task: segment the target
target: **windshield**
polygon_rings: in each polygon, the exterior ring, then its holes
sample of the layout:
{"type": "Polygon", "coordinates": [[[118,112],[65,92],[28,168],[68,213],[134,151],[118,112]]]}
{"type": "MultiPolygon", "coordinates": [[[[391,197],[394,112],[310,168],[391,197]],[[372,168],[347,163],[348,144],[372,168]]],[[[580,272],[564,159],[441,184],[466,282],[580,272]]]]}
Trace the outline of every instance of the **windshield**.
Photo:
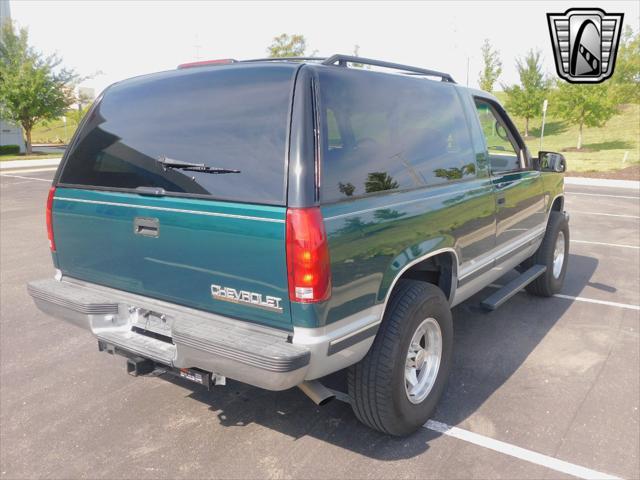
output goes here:
{"type": "Polygon", "coordinates": [[[138,187],[160,187],[168,193],[210,195],[218,199],[280,205],[285,204],[285,171],[287,130],[295,66],[283,65],[221,66],[180,70],[136,78],[111,87],[90,115],[70,151],[59,182],[67,185],[121,189],[134,189],[138,187]],[[160,160],[166,158],[210,168],[164,168],[160,160]],[[233,171],[232,175],[211,175],[212,170],[233,171]]]}

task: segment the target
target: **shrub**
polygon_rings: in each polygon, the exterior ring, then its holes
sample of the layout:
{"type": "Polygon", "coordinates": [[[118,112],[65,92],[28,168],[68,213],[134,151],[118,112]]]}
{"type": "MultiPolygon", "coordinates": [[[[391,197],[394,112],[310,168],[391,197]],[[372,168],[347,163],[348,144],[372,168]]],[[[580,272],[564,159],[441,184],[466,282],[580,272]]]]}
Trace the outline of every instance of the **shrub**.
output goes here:
{"type": "Polygon", "coordinates": [[[0,155],[19,154],[21,148],[17,145],[0,145],[0,155]]]}

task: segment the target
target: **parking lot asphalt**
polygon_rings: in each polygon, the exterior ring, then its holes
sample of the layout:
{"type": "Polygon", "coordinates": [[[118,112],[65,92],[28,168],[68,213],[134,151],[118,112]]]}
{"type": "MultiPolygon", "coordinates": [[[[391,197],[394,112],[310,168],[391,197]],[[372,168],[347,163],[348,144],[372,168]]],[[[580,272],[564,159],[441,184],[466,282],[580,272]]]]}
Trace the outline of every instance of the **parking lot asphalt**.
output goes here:
{"type": "MultiPolygon", "coordinates": [[[[52,171],[0,175],[0,478],[507,478],[640,477],[640,201],[637,190],[567,186],[566,210],[571,213],[571,245],[567,281],[561,296],[542,300],[522,292],[494,313],[484,313],[477,307],[491,287],[454,309],[455,349],[451,380],[430,425],[408,438],[389,438],[358,424],[348,404],[338,401],[318,408],[297,389],[281,392],[265,391],[232,381],[210,392],[183,381],[152,377],[134,378],[125,374],[124,360],[100,353],[91,334],[38,312],[25,290],[26,281],[53,275],[44,224],[44,205],[52,171]]],[[[337,374],[328,383],[339,389],[343,379],[337,374]]]]}

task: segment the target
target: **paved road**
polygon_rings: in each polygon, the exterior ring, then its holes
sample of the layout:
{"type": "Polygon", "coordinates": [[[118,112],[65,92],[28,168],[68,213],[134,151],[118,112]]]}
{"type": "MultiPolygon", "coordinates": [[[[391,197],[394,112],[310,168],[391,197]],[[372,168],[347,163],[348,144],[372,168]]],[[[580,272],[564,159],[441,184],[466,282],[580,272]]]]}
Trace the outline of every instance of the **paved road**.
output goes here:
{"type": "MultiPolygon", "coordinates": [[[[44,203],[52,171],[0,176],[0,478],[189,478],[200,477],[253,478],[566,478],[566,470],[587,477],[591,470],[626,478],[640,478],[639,376],[640,202],[637,192],[577,186],[568,187],[567,208],[571,213],[572,246],[565,298],[539,299],[521,293],[493,314],[481,313],[476,305],[489,290],[454,309],[455,357],[452,376],[434,420],[461,428],[464,440],[426,428],[406,439],[388,438],[359,425],[347,404],[335,401],[319,409],[296,389],[276,394],[233,382],[210,393],[181,381],[158,378],[133,378],[124,373],[124,360],[100,353],[89,333],[42,315],[31,303],[24,286],[28,280],[52,275],[44,224],[44,203]]],[[[344,380],[338,375],[329,381],[338,388],[344,380]]]]}

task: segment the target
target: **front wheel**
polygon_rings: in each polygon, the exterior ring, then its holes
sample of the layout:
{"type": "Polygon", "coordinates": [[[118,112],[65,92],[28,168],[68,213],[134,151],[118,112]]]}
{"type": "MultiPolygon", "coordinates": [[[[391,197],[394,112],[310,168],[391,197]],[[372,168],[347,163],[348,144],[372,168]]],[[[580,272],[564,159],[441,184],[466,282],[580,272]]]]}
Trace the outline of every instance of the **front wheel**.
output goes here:
{"type": "Polygon", "coordinates": [[[448,302],[442,291],[435,285],[413,280],[400,280],[391,296],[385,316],[372,347],[363,360],[348,370],[348,385],[354,411],[359,420],[370,427],[384,433],[401,436],[411,433],[423,425],[432,414],[443,391],[450,369],[453,338],[452,318],[448,302]]]}
{"type": "Polygon", "coordinates": [[[547,267],[545,273],[532,282],[525,289],[530,293],[539,296],[549,297],[560,292],[563,286],[568,263],[570,235],[568,221],[564,214],[553,210],[550,215],[545,235],[541,245],[534,255],[527,261],[525,266],[530,266],[534,264],[539,264],[547,267]]]}

